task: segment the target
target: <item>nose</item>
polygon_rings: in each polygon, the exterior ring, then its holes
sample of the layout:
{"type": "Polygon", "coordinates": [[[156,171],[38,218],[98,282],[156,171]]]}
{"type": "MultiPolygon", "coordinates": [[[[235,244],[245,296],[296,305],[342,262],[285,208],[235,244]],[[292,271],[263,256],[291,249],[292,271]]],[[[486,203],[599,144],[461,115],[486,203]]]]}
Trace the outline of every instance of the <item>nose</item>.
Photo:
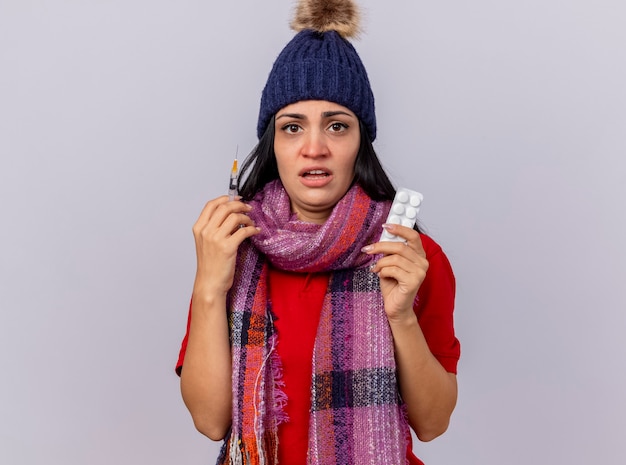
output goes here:
{"type": "Polygon", "coordinates": [[[323,157],[328,156],[329,152],[327,142],[325,136],[323,132],[319,130],[313,130],[309,131],[303,142],[301,150],[302,155],[306,157],[313,158],[323,157]]]}

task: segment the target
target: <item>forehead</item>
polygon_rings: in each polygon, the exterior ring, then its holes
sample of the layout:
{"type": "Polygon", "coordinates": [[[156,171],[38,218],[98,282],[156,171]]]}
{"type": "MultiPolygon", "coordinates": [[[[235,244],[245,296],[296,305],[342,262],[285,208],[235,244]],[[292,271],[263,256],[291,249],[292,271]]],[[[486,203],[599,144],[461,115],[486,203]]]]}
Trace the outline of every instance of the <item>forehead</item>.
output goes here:
{"type": "Polygon", "coordinates": [[[323,113],[336,112],[344,112],[351,116],[356,118],[355,114],[348,108],[333,102],[321,100],[304,100],[286,106],[277,112],[277,116],[284,113],[294,113],[306,115],[322,115],[323,113]]]}

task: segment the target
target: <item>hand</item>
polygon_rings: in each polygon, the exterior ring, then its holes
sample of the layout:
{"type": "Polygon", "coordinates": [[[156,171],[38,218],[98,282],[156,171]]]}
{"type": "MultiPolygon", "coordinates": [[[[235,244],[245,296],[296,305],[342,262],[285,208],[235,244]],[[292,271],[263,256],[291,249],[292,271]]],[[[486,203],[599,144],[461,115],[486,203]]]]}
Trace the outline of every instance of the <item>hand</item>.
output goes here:
{"type": "Polygon", "coordinates": [[[419,233],[411,228],[393,224],[383,225],[390,233],[404,238],[407,242],[380,242],[364,247],[363,251],[369,255],[384,254],[372,267],[371,271],[378,274],[380,278],[381,291],[387,316],[390,321],[401,321],[406,318],[414,318],[413,305],[418,290],[426,275],[428,264],[419,233]]]}
{"type": "Polygon", "coordinates": [[[239,200],[229,201],[227,196],[222,196],[210,201],[206,204],[193,228],[193,232],[195,240],[197,260],[197,268],[194,289],[194,295],[207,297],[215,293],[225,295],[232,286],[234,277],[237,250],[242,242],[260,231],[255,226],[253,221],[245,214],[253,208],[239,200]]]}

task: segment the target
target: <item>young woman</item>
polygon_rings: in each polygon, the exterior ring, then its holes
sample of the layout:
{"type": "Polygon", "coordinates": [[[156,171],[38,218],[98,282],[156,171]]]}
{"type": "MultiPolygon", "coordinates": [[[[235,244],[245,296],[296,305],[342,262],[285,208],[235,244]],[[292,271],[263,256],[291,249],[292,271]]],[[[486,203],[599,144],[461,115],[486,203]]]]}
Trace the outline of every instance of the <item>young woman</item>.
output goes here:
{"type": "Polygon", "coordinates": [[[212,439],[225,441],[218,464],[420,464],[411,451],[410,426],[421,441],[430,440],[445,432],[457,398],[456,369],[460,348],[453,329],[454,277],[446,255],[432,239],[412,228],[384,224],[395,192],[371,145],[376,135],[374,100],[364,66],[347,38],[357,30],[355,5],[349,1],[300,2],[293,27],[299,32],[277,58],[263,93],[258,126],[259,144],[245,165],[240,199],[230,201],[225,195],[207,203],[193,229],[197,253],[197,268],[188,327],[178,363],[183,398],[198,430],[212,439]],[[401,242],[378,242],[383,228],[405,240],[401,242]]]}

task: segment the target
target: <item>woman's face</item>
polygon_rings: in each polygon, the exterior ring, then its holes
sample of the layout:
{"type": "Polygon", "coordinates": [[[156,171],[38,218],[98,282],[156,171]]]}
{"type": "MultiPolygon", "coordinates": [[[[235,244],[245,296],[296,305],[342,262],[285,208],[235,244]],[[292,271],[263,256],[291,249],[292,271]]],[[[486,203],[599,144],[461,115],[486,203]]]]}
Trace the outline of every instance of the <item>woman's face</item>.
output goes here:
{"type": "Polygon", "coordinates": [[[291,207],[300,220],[323,224],[330,215],[333,208],[348,190],[354,177],[354,167],[360,144],[360,132],[358,119],[355,114],[345,107],[328,101],[302,101],[286,106],[277,112],[275,120],[275,137],[274,148],[280,178],[291,200],[291,207]]]}

